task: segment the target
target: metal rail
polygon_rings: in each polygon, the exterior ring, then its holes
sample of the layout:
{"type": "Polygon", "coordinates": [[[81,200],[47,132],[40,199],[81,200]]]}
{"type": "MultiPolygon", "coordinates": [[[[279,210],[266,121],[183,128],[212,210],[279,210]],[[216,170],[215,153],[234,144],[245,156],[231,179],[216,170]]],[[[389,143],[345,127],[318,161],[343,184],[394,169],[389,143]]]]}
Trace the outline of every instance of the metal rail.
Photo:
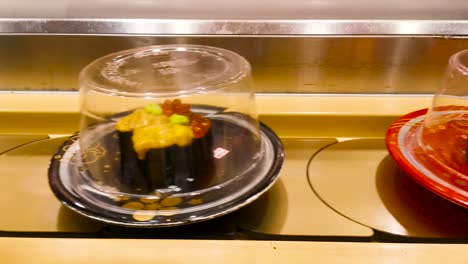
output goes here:
{"type": "Polygon", "coordinates": [[[34,19],[2,18],[0,22],[0,34],[56,34],[79,35],[283,35],[287,36],[302,35],[312,35],[316,36],[327,35],[398,35],[463,36],[468,35],[468,20],[221,20],[177,19],[34,19]]]}

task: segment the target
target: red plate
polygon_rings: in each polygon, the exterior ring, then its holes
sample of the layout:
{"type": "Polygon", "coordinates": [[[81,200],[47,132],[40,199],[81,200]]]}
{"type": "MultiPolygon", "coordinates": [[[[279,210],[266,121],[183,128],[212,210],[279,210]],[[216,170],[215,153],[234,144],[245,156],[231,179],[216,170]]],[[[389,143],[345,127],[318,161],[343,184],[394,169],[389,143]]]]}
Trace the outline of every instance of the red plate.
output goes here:
{"type": "Polygon", "coordinates": [[[421,128],[427,109],[422,109],[402,116],[391,125],[386,134],[386,144],[390,154],[399,166],[412,178],[421,185],[442,197],[463,207],[468,208],[468,177],[465,175],[460,177],[460,173],[456,174],[447,169],[447,167],[433,159],[424,152],[418,143],[417,131],[421,128]]]}

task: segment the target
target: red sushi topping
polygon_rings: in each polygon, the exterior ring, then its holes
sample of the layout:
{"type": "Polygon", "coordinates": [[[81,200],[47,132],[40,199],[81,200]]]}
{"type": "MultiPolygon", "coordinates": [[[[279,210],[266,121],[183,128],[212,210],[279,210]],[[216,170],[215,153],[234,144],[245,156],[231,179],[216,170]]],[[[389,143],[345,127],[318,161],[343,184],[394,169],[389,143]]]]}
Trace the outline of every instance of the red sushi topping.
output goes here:
{"type": "Polygon", "coordinates": [[[201,138],[207,133],[211,126],[211,121],[207,118],[200,114],[196,113],[190,111],[190,105],[182,103],[180,99],[176,99],[172,100],[166,100],[160,105],[162,109],[163,114],[169,117],[173,114],[177,114],[187,116],[189,120],[189,125],[190,125],[195,138],[201,138]]]}

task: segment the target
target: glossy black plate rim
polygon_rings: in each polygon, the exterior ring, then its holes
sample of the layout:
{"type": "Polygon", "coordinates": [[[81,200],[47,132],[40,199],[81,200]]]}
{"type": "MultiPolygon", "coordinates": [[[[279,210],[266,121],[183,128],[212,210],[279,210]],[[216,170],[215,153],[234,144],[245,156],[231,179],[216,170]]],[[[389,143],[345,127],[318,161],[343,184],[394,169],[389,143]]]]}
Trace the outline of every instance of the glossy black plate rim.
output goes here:
{"type": "Polygon", "coordinates": [[[195,219],[187,218],[181,221],[161,222],[157,223],[133,220],[135,221],[117,221],[109,218],[106,209],[101,207],[90,204],[81,207],[76,204],[81,204],[79,199],[67,190],[61,181],[59,170],[61,164],[60,160],[54,159],[55,156],[63,156],[67,149],[63,147],[72,144],[79,138],[77,133],[63,143],[54,154],[49,165],[48,174],[50,188],[59,201],[68,208],[84,216],[97,221],[109,224],[127,227],[153,228],[179,226],[205,221],[219,217],[235,211],[249,204],[258,198],[272,187],[279,177],[280,172],[284,162],[284,149],[281,141],[277,135],[267,126],[260,122],[260,130],[270,142],[275,152],[272,164],[260,183],[249,191],[235,199],[221,206],[205,210],[204,216],[200,216],[195,219]]]}

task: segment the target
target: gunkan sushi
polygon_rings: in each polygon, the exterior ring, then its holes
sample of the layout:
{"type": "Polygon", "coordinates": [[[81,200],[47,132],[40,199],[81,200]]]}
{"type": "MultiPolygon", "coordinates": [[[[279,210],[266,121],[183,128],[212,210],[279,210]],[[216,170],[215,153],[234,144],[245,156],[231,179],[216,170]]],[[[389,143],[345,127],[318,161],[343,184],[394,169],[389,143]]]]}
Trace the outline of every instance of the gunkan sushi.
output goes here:
{"type": "Polygon", "coordinates": [[[125,189],[139,193],[145,193],[174,185],[185,191],[189,191],[202,188],[204,184],[210,180],[210,172],[213,166],[213,160],[211,126],[211,121],[201,114],[192,112],[189,104],[184,104],[178,99],[165,101],[161,104],[152,103],[143,108],[137,109],[117,121],[115,127],[118,132],[118,137],[120,152],[120,183],[125,189]]]}

